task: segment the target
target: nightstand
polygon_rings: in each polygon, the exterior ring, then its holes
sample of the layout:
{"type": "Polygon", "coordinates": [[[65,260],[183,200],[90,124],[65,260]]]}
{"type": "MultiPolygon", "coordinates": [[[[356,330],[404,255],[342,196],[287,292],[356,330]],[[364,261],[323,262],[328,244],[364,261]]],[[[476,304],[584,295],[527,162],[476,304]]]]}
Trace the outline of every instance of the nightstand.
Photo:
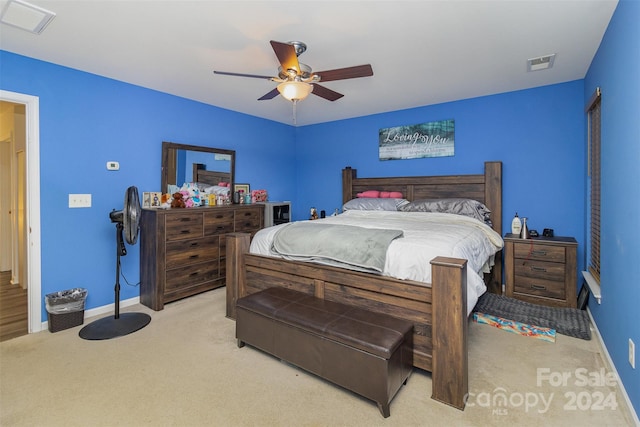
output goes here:
{"type": "Polygon", "coordinates": [[[577,241],[572,237],[541,237],[529,239],[522,239],[512,234],[507,234],[505,238],[505,264],[506,296],[541,305],[575,308],[577,303],[576,298],[577,276],[577,241]]]}
{"type": "Polygon", "coordinates": [[[291,218],[291,204],[288,200],[283,202],[258,202],[265,205],[264,219],[265,221],[264,226],[268,227],[281,224],[290,222],[291,218]]]}

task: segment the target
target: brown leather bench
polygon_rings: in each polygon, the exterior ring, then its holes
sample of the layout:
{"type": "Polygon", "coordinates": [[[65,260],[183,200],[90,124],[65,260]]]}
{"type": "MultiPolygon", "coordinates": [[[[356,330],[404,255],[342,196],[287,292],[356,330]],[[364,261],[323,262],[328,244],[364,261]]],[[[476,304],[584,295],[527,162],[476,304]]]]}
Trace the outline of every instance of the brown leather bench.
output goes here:
{"type": "Polygon", "coordinates": [[[384,418],[390,415],[389,404],[412,371],[412,348],[413,326],[410,322],[340,303],[324,300],[296,291],[279,287],[264,290],[239,299],[236,308],[236,335],[239,347],[248,344],[376,402],[384,418]]]}

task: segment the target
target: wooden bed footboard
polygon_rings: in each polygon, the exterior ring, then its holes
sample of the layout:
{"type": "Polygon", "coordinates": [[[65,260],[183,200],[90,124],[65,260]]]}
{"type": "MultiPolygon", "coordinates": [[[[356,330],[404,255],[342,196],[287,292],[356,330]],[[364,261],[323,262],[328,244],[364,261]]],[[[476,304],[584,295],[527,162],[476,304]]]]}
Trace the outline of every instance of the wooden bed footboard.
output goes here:
{"type": "Polygon", "coordinates": [[[466,260],[453,258],[439,257],[432,260],[432,285],[412,281],[401,280],[333,267],[279,259],[265,256],[249,254],[250,235],[246,233],[227,234],[226,283],[227,291],[226,316],[235,320],[235,308],[237,299],[270,287],[285,287],[325,299],[349,304],[411,321],[414,325],[413,366],[432,372],[432,398],[463,410],[468,390],[467,325],[466,260]]]}

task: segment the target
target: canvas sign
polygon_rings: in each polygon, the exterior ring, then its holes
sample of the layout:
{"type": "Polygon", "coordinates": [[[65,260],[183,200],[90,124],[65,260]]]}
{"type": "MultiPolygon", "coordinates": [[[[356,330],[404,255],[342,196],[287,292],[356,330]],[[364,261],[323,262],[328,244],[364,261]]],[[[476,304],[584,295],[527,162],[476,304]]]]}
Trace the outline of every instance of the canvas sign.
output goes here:
{"type": "Polygon", "coordinates": [[[405,159],[452,156],[454,155],[454,119],[413,125],[379,129],[379,160],[405,159]]]}

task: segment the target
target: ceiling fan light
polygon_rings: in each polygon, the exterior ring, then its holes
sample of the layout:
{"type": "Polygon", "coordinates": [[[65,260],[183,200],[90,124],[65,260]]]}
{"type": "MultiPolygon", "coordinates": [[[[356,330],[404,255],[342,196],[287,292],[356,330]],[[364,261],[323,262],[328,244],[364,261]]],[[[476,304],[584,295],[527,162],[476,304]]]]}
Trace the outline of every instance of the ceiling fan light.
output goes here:
{"type": "Polygon", "coordinates": [[[297,101],[305,99],[313,90],[313,86],[308,83],[296,81],[289,81],[281,83],[277,87],[277,88],[281,95],[286,99],[290,101],[297,101]]]}

